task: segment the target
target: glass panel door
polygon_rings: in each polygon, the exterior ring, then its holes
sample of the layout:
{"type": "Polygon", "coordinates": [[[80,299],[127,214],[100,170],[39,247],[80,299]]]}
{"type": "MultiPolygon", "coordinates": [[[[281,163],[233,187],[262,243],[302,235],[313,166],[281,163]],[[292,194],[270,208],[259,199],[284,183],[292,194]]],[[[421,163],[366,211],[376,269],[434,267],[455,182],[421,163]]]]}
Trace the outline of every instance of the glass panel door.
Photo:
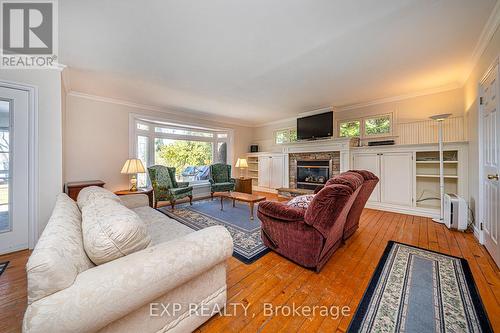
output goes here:
{"type": "Polygon", "coordinates": [[[29,192],[29,180],[31,179],[29,169],[30,143],[30,132],[29,93],[23,90],[0,87],[0,254],[21,250],[28,247],[29,237],[29,223],[30,217],[29,210],[32,204],[32,197],[29,192]]]}
{"type": "Polygon", "coordinates": [[[10,179],[10,129],[11,125],[10,116],[10,102],[8,101],[0,100],[0,233],[7,232],[12,230],[12,225],[9,212],[10,210],[9,204],[10,192],[10,185],[9,187],[10,179]]]}

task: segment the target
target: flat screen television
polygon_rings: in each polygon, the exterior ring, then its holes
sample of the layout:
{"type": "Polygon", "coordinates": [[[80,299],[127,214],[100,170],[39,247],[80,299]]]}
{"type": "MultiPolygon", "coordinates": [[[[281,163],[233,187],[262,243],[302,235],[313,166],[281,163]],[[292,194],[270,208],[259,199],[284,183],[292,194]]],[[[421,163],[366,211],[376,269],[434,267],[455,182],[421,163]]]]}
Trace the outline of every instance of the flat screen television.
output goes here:
{"type": "Polygon", "coordinates": [[[333,112],[332,111],[296,119],[297,120],[297,136],[298,140],[306,140],[322,138],[329,137],[333,137],[333,112]]]}

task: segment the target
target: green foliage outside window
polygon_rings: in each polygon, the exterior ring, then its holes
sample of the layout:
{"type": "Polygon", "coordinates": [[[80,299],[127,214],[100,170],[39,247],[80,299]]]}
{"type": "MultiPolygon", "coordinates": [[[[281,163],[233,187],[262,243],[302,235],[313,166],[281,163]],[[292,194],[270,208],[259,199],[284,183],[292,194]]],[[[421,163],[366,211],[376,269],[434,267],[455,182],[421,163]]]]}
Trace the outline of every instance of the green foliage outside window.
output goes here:
{"type": "Polygon", "coordinates": [[[375,118],[367,119],[365,121],[365,134],[368,135],[377,135],[386,134],[390,133],[391,124],[390,123],[390,117],[388,114],[387,116],[383,116],[375,118]]]}
{"type": "MultiPolygon", "coordinates": [[[[156,163],[176,168],[176,173],[178,177],[187,166],[193,166],[210,165],[212,162],[212,143],[205,142],[178,140],[172,140],[156,139],[156,152],[155,157],[156,163]]],[[[224,149],[226,148],[218,147],[224,149]]]]}
{"type": "Polygon", "coordinates": [[[297,132],[296,128],[288,128],[290,129],[285,129],[276,131],[275,136],[275,143],[277,144],[281,144],[295,142],[297,141],[297,132]]]}
{"type": "Polygon", "coordinates": [[[357,121],[352,121],[344,122],[340,123],[339,136],[342,137],[359,137],[360,135],[360,121],[355,120],[357,121]]]}

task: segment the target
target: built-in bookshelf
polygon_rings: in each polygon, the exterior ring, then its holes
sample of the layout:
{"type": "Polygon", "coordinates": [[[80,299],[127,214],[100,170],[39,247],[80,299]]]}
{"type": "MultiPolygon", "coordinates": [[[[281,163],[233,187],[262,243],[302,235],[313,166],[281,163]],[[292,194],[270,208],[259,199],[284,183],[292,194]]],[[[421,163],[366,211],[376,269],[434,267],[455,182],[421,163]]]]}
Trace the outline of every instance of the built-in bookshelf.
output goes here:
{"type": "MultiPolygon", "coordinates": [[[[422,151],[416,153],[415,157],[416,185],[416,206],[423,208],[440,208],[440,174],[439,151],[422,151]]],[[[445,193],[453,193],[458,194],[459,174],[458,150],[448,150],[443,152],[443,164],[445,189],[445,193]]]]}
{"type": "Polygon", "coordinates": [[[248,170],[247,168],[248,173],[247,176],[252,179],[252,186],[258,186],[258,166],[259,168],[258,156],[249,154],[247,156],[248,170]]]}

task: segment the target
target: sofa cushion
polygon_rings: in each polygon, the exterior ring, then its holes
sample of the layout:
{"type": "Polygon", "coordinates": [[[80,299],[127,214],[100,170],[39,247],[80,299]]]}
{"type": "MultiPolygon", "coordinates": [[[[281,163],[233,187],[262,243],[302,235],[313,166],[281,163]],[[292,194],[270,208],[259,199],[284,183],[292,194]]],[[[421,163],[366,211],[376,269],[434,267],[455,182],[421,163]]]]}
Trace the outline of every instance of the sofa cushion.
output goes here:
{"type": "Polygon", "coordinates": [[[115,194],[108,190],[101,187],[95,186],[89,186],[91,187],[86,187],[81,190],[78,195],[77,200],[78,207],[82,210],[86,205],[96,200],[103,199],[107,198],[115,201],[121,203],[120,198],[115,194]]]}
{"type": "Polygon", "coordinates": [[[190,233],[194,232],[194,230],[183,224],[148,206],[134,208],[133,210],[142,220],[145,224],[151,237],[151,246],[155,245],[182,237],[190,233]]]}
{"type": "Polygon", "coordinates": [[[293,198],[289,201],[287,202],[287,206],[291,207],[307,209],[309,205],[312,201],[314,197],[314,194],[308,194],[304,195],[301,195],[293,198]]]}
{"type": "Polygon", "coordinates": [[[94,266],[86,254],[84,250],[81,225],[81,214],[75,201],[63,193],[58,195],[52,214],[34,250],[29,259],[26,267],[28,282],[28,304],[64,289],[72,285],[78,274],[94,266]]]}
{"type": "Polygon", "coordinates": [[[82,223],[84,247],[89,258],[97,265],[105,263],[146,248],[151,243],[151,238],[147,230],[146,224],[142,221],[136,213],[112,199],[108,198],[104,198],[87,204],[83,207],[82,214],[82,223]]]}

